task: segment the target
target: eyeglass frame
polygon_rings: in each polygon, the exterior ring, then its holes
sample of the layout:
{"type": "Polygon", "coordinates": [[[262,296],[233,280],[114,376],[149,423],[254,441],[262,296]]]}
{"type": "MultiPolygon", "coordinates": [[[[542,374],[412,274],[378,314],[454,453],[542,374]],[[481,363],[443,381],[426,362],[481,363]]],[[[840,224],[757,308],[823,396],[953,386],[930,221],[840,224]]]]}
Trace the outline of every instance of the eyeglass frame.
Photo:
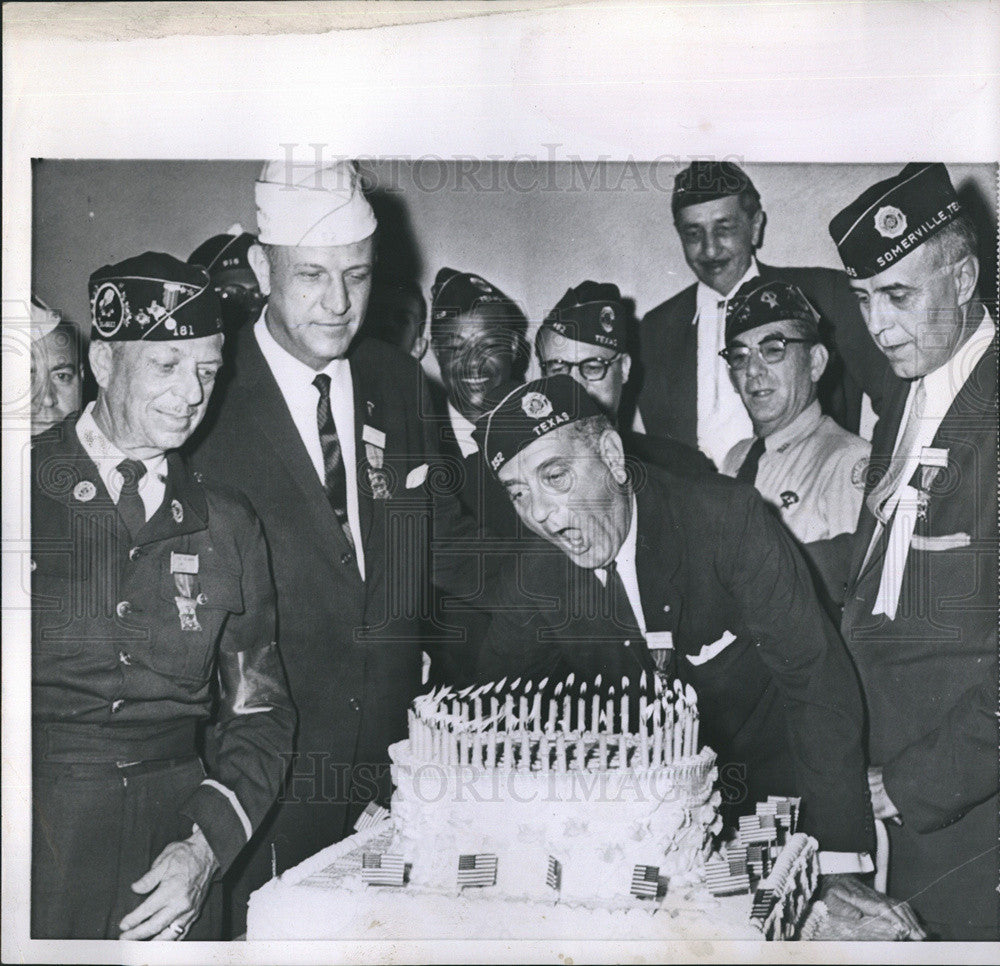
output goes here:
{"type": "Polygon", "coordinates": [[[764,364],[769,366],[779,364],[786,358],[788,344],[803,344],[812,345],[817,344],[819,340],[812,338],[802,338],[790,337],[778,334],[765,336],[756,346],[747,346],[743,344],[736,346],[728,346],[721,350],[718,354],[732,371],[744,371],[749,364],[752,355],[756,352],[764,364]],[[761,350],[762,346],[770,346],[776,343],[780,344],[780,355],[772,360],[767,360],[761,350]],[[742,365],[735,366],[729,355],[736,349],[746,350],[742,365]]]}
{"type": "Polygon", "coordinates": [[[540,366],[543,376],[547,378],[551,376],[564,374],[571,375],[573,369],[577,368],[585,382],[599,382],[606,378],[607,374],[613,363],[622,358],[625,353],[619,352],[609,358],[589,357],[578,362],[571,362],[561,359],[553,359],[540,362],[540,366]],[[596,364],[602,367],[600,375],[591,377],[586,374],[582,367],[589,364],[596,364]],[[559,372],[549,373],[546,368],[551,365],[558,365],[565,367],[559,372]]]}

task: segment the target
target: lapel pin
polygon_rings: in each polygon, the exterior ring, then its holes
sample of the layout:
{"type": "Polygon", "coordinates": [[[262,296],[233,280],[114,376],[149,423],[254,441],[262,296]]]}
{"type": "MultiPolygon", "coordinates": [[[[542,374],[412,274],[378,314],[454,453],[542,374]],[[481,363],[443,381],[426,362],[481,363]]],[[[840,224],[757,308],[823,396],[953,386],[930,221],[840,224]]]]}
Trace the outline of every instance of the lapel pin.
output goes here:
{"type": "Polygon", "coordinates": [[[183,508],[178,500],[174,499],[171,503],[171,513],[175,523],[180,524],[183,522],[184,516],[183,508]]]}
{"type": "Polygon", "coordinates": [[[73,495],[78,502],[90,502],[96,495],[96,487],[90,480],[82,480],[74,486],[73,495]]]}
{"type": "Polygon", "coordinates": [[[374,403],[371,401],[366,401],[366,406],[368,415],[370,418],[373,414],[374,408],[374,403]]]}

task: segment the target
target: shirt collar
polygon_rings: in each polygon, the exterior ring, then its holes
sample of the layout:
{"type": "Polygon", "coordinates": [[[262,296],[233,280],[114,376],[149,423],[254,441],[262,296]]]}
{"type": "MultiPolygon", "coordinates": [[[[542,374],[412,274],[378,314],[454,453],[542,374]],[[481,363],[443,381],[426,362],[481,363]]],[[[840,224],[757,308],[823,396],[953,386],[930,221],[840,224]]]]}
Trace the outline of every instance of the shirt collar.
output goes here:
{"type": "MultiPolygon", "coordinates": [[[[93,413],[96,403],[91,401],[81,414],[76,424],[76,433],[84,450],[97,467],[103,483],[110,494],[116,494],[119,488],[117,468],[121,461],[129,457],[107,438],[94,419],[93,413]]],[[[140,461],[145,465],[148,475],[156,474],[164,481],[166,476],[166,453],[140,461]]]]}
{"type": "Polygon", "coordinates": [[[637,539],[637,505],[636,498],[633,492],[630,498],[630,522],[629,529],[621,547],[615,558],[615,564],[619,571],[631,572],[635,570],[637,539]]]}
{"type": "Polygon", "coordinates": [[[984,307],[984,316],[976,330],[950,359],[937,369],[923,377],[926,396],[924,414],[928,416],[938,415],[943,416],[957,397],[958,393],[975,366],[993,341],[996,335],[996,327],[988,311],[984,307]]]}
{"type": "Polygon", "coordinates": [[[729,293],[724,296],[702,282],[698,281],[696,297],[697,311],[694,322],[701,317],[703,311],[708,318],[716,318],[719,302],[728,302],[744,283],[759,276],[759,266],[755,257],[752,257],[750,265],[743,277],[739,280],[729,293]]]}
{"type": "Polygon", "coordinates": [[[765,437],[765,451],[770,452],[780,451],[788,445],[813,433],[821,421],[823,416],[819,400],[815,400],[803,410],[786,426],[765,437]]]}
{"type": "Polygon", "coordinates": [[[319,373],[327,373],[334,382],[346,372],[349,372],[349,362],[343,358],[332,359],[323,369],[315,370],[296,358],[276,341],[266,325],[266,306],[254,327],[254,331],[261,351],[284,395],[307,388],[311,391],[313,381],[319,373]]]}
{"type": "Polygon", "coordinates": [[[479,448],[472,435],[475,428],[474,424],[458,411],[449,400],[447,407],[449,420],[462,456],[466,458],[479,452],[479,448]]]}

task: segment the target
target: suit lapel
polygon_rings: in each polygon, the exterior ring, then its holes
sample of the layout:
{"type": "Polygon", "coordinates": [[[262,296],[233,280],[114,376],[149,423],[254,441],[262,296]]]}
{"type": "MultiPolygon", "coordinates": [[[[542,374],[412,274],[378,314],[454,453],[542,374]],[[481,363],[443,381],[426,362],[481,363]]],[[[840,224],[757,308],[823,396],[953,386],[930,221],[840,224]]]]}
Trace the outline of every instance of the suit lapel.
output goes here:
{"type": "Polygon", "coordinates": [[[671,514],[659,482],[650,476],[636,494],[637,514],[636,568],[643,613],[648,631],[675,630],[679,622],[681,603],[679,596],[671,590],[681,564],[681,534],[671,514]],[[655,521],[653,526],[645,521],[655,521]]]}
{"type": "MultiPolygon", "coordinates": [[[[349,549],[346,538],[335,518],[324,489],[278,386],[260,350],[255,336],[240,340],[240,367],[246,374],[245,380],[230,387],[230,391],[243,394],[244,398],[236,402],[239,411],[248,413],[260,430],[260,439],[269,445],[274,454],[272,462],[275,472],[285,471],[302,495],[302,512],[313,517],[313,528],[320,538],[320,542],[332,561],[337,562],[343,552],[349,549]]],[[[248,430],[247,439],[252,440],[256,434],[248,430]]]]}
{"type": "Polygon", "coordinates": [[[366,442],[363,437],[366,424],[384,433],[385,428],[382,422],[381,399],[375,394],[365,378],[364,366],[355,362],[353,355],[350,362],[354,399],[355,451],[359,516],[362,541],[366,549],[371,545],[370,540],[375,511],[372,489],[368,482],[368,474],[369,464],[366,442]]]}

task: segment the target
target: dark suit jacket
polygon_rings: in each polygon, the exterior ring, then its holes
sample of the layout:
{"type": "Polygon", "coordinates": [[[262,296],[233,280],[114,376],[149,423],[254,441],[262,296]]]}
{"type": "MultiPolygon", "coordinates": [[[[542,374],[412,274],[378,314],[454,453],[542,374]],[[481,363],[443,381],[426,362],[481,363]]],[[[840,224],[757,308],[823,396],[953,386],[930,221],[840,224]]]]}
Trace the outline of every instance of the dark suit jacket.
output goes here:
{"type": "MultiPolygon", "coordinates": [[[[888,364],[868,334],[844,273],[826,268],[776,268],[759,263],[760,276],[763,281],[782,280],[799,287],[821,315],[824,325],[831,328],[836,349],[819,385],[822,409],[848,430],[858,432],[862,390],[871,396],[876,413],[880,411],[883,378],[888,364]]],[[[692,324],[696,309],[696,283],[650,311],[640,323],[639,334],[642,381],[637,404],[647,431],[671,437],[691,446],[697,446],[697,329],[692,324]]]]}
{"type": "MultiPolygon", "coordinates": [[[[903,828],[891,827],[890,894],[907,899],[932,923],[950,923],[955,930],[948,938],[987,938],[969,929],[997,929],[998,738],[997,725],[997,352],[995,343],[971,373],[942,422],[932,445],[948,449],[948,467],[930,486],[926,519],[917,523],[919,540],[964,532],[972,538],[969,547],[939,550],[911,544],[896,619],[872,616],[884,559],[885,533],[864,570],[859,571],[877,522],[865,505],[862,509],[842,625],[844,638],[860,673],[869,716],[871,762],[882,767],[887,791],[903,817],[903,828]]],[[[896,379],[874,438],[868,490],[884,472],[898,435],[909,384],[896,379]]]]}
{"type": "MultiPolygon", "coordinates": [[[[747,766],[741,811],[753,811],[754,802],[769,792],[803,795],[803,826],[829,850],[864,851],[873,846],[873,827],[863,761],[861,700],[855,675],[842,642],[815,599],[808,570],[794,544],[754,490],[720,475],[705,475],[694,488],[687,480],[646,466],[645,484],[637,490],[637,576],[648,631],[672,631],[679,678],[692,684],[698,695],[703,740],[719,753],[724,792],[731,762],[747,766]],[[703,648],[721,640],[729,631],[736,638],[713,657],[701,661],[703,648]]],[[[518,675],[555,680],[572,670],[580,680],[601,673],[604,683],[650,670],[649,658],[632,616],[593,606],[602,599],[596,575],[573,566],[561,553],[523,555],[519,574],[504,579],[505,607],[496,613],[479,668],[484,679],[518,675]]]]}
{"type": "Polygon", "coordinates": [[[367,578],[361,581],[354,554],[334,516],[321,483],[252,331],[240,340],[233,379],[195,447],[194,463],[208,479],[224,482],[246,494],[261,520],[269,547],[277,594],[277,633],[299,719],[295,760],[286,793],[255,842],[243,878],[236,883],[235,933],[247,894],[270,876],[270,844],[275,843],[280,872],[344,836],[367,801],[389,796],[387,746],[406,735],[406,708],[420,688],[422,622],[430,617],[428,546],[433,535],[453,535],[467,551],[450,556],[440,577],[455,576],[455,590],[476,589],[475,533],[460,522],[458,502],[440,486],[440,468],[435,464],[422,372],[414,359],[376,340],[363,340],[350,351],[354,396],[359,507],[367,578]],[[366,424],[385,434],[384,468],[389,474],[390,499],[375,499],[367,477],[368,457],[362,434],[366,424]],[[422,479],[420,466],[431,463],[422,479]]]}

